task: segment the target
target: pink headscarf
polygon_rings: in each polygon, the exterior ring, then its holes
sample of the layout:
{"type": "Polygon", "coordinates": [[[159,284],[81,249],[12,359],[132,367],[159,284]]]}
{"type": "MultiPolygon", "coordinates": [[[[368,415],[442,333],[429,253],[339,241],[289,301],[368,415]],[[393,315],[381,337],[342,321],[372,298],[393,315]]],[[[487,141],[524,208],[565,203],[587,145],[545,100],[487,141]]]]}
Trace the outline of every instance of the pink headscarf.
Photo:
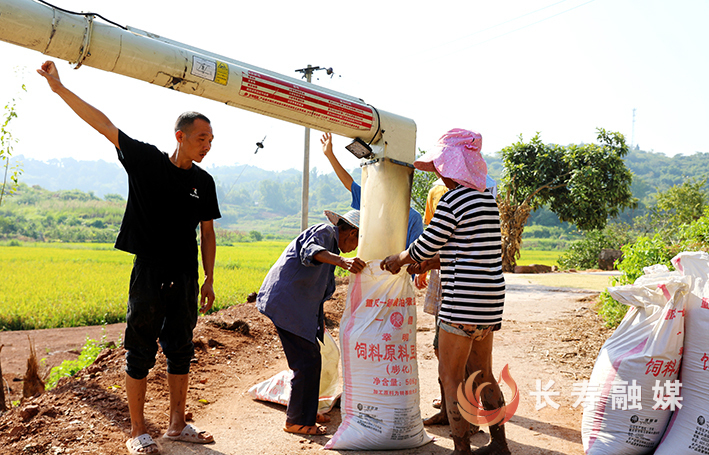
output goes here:
{"type": "Polygon", "coordinates": [[[439,139],[436,149],[427,153],[414,162],[415,168],[433,173],[435,169],[443,177],[448,178],[464,186],[483,192],[486,188],[487,167],[481,153],[482,137],[479,133],[463,129],[455,128],[450,130],[439,139]]]}

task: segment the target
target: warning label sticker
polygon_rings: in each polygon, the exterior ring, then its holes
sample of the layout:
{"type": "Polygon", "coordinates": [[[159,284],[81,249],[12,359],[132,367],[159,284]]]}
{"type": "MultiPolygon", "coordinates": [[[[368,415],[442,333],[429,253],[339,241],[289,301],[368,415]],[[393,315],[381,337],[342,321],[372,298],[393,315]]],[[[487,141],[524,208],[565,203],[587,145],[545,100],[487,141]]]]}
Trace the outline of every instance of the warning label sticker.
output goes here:
{"type": "Polygon", "coordinates": [[[239,95],[257,100],[348,127],[361,130],[370,130],[373,125],[373,109],[367,105],[346,100],[308,88],[308,86],[295,84],[253,71],[243,71],[239,95]]]}
{"type": "Polygon", "coordinates": [[[196,76],[205,79],[215,82],[221,85],[227,85],[228,81],[229,71],[228,65],[223,62],[206,59],[195,55],[193,58],[193,63],[191,73],[196,76]]]}
{"type": "Polygon", "coordinates": [[[217,61],[216,73],[215,82],[222,85],[227,85],[228,81],[229,73],[229,68],[227,64],[223,62],[217,61]]]}

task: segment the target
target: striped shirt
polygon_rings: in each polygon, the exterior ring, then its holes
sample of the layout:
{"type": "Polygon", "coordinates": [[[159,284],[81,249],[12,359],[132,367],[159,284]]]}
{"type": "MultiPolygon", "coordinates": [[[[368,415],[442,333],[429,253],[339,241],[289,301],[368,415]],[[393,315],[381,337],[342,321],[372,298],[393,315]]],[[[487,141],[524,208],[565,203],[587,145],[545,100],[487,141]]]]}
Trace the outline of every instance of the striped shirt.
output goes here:
{"type": "Polygon", "coordinates": [[[488,191],[482,192],[462,186],[444,194],[427,229],[408,249],[410,255],[417,263],[429,259],[440,251],[442,291],[442,306],[438,316],[443,322],[463,324],[490,325],[501,323],[505,294],[505,284],[502,268],[501,234],[498,208],[494,198],[488,191]]]}

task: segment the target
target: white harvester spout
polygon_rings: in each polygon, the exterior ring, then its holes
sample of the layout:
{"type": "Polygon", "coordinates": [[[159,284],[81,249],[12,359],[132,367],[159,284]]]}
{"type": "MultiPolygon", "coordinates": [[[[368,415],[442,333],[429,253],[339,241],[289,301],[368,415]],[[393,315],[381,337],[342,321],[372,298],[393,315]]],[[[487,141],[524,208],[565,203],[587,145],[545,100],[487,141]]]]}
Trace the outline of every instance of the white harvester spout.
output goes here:
{"type": "Polygon", "coordinates": [[[0,40],[36,51],[74,64],[76,68],[83,65],[119,74],[311,128],[351,138],[358,138],[371,145],[374,154],[366,160],[363,187],[359,256],[366,260],[379,259],[402,250],[405,246],[412,171],[410,165],[415,157],[415,124],[412,120],[375,109],[360,99],[313,85],[161,37],[141,30],[104,23],[93,14],[73,14],[30,0],[0,0],[0,40]]]}

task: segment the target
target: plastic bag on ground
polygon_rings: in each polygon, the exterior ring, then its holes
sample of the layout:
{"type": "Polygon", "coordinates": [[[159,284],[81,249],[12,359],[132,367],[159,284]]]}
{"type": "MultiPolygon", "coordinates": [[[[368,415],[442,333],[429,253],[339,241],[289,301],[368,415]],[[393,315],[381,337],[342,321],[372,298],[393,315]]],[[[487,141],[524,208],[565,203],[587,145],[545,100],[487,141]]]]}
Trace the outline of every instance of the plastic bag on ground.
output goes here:
{"type": "Polygon", "coordinates": [[[660,441],[671,414],[677,396],[678,376],[684,339],[684,310],[685,294],[690,290],[690,280],[677,272],[668,272],[666,268],[648,268],[651,273],[641,277],[632,285],[607,288],[612,297],[623,304],[631,306],[620,325],[602,347],[587,385],[582,422],[582,441],[587,455],[627,455],[651,453],[660,441]]]}
{"type": "Polygon", "coordinates": [[[366,450],[387,450],[413,448],[428,443],[431,439],[424,430],[419,407],[419,389],[416,344],[416,312],[413,283],[404,268],[397,276],[380,270],[379,261],[371,261],[360,274],[351,275],[346,305],[340,325],[340,343],[342,355],[343,392],[341,403],[342,423],[333,437],[326,445],[325,449],[366,450]]]}
{"type": "Polygon", "coordinates": [[[704,252],[683,252],[672,259],[673,266],[684,275],[692,278],[691,292],[687,296],[685,323],[685,339],[682,363],[680,372],[682,407],[675,411],[660,444],[655,451],[656,455],[709,454],[709,280],[709,255],[704,252]]]}
{"type": "MultiPolygon", "coordinates": [[[[337,344],[330,333],[326,329],[323,343],[319,341],[322,359],[322,365],[319,396],[318,412],[322,413],[329,412],[340,395],[338,391],[339,379],[338,365],[340,356],[337,344]]],[[[253,399],[277,403],[287,406],[291,395],[291,381],[293,377],[293,370],[287,369],[262,382],[251,387],[248,392],[253,399]]]]}

